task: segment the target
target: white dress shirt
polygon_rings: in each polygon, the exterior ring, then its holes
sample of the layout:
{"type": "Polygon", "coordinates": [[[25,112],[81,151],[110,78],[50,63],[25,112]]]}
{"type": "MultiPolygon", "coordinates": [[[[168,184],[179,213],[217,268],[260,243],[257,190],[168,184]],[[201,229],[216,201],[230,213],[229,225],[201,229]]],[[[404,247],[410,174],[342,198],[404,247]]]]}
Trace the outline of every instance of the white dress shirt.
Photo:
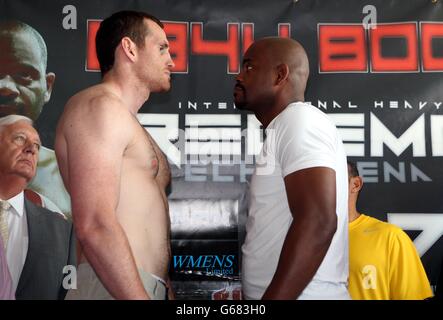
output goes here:
{"type": "Polygon", "coordinates": [[[16,291],[20,277],[25,261],[27,255],[29,240],[27,220],[24,205],[24,193],[22,192],[10,199],[7,199],[11,206],[8,210],[8,221],[9,235],[6,252],[7,262],[12,280],[13,291],[16,291]]]}

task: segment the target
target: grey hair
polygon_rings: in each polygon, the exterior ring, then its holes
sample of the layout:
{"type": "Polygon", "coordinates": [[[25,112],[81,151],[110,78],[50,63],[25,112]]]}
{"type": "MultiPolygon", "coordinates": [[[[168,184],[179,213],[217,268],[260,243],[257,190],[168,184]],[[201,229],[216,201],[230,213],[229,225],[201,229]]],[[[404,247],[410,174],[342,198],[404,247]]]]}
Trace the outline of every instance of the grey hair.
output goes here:
{"type": "Polygon", "coordinates": [[[10,115],[0,118],[0,133],[5,127],[20,121],[24,121],[28,122],[32,127],[33,125],[33,120],[25,116],[13,114],[14,115],[10,115]]]}

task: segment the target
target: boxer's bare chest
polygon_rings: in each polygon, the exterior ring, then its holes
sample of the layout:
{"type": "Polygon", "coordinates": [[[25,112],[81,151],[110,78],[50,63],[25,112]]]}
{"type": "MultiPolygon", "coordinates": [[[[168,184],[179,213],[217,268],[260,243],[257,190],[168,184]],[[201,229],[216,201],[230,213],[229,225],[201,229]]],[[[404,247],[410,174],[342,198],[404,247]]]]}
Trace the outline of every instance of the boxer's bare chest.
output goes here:
{"type": "Polygon", "coordinates": [[[159,173],[159,168],[165,165],[166,160],[160,149],[150,134],[141,126],[134,127],[135,132],[133,141],[132,142],[125,151],[124,160],[134,165],[138,168],[146,172],[147,171],[151,177],[155,178],[159,173]]]}

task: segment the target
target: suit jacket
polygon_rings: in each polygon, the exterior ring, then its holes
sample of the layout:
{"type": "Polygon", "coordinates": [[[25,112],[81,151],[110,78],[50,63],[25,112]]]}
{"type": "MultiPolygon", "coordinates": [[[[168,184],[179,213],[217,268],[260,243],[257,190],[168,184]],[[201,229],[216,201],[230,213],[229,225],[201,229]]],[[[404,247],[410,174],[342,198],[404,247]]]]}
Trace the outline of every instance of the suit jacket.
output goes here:
{"type": "Polygon", "coordinates": [[[443,300],[443,258],[442,260],[439,277],[437,283],[434,299],[443,300]]]}
{"type": "Polygon", "coordinates": [[[27,254],[16,292],[16,299],[40,299],[61,300],[65,297],[67,290],[63,288],[63,278],[68,275],[63,273],[63,270],[66,265],[71,265],[76,266],[75,241],[72,223],[59,214],[37,206],[25,198],[25,205],[28,229],[29,242],[27,254]]]}

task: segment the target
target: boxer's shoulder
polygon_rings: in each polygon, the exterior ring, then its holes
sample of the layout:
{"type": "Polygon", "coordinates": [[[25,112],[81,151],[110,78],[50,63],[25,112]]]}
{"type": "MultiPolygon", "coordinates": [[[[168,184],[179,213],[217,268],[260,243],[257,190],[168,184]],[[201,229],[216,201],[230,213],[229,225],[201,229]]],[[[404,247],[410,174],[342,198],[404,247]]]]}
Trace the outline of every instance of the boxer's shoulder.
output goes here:
{"type": "Polygon", "coordinates": [[[126,122],[132,123],[134,121],[133,117],[125,103],[115,94],[105,88],[95,86],[72,97],[66,106],[63,118],[60,120],[69,122],[69,127],[75,126],[77,131],[79,127],[91,127],[98,129],[103,126],[107,127],[109,125],[113,128],[116,123],[123,124],[126,122]]]}

